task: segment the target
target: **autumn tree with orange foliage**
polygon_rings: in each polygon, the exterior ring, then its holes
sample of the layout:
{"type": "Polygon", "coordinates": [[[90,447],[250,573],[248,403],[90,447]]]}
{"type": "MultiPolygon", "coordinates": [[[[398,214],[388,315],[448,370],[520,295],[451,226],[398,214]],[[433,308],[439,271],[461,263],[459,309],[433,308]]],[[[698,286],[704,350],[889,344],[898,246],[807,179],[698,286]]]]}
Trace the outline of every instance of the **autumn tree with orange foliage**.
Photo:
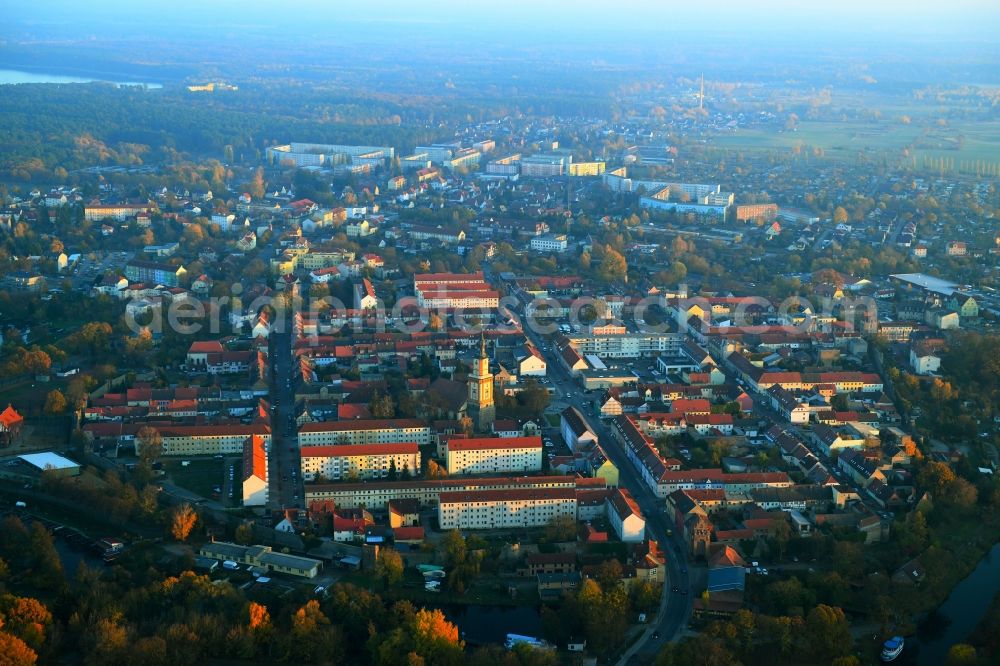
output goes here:
{"type": "Polygon", "coordinates": [[[198,516],[190,504],[184,503],[176,508],[172,514],[171,527],[171,534],[176,540],[181,542],[186,541],[198,520],[198,516]]]}

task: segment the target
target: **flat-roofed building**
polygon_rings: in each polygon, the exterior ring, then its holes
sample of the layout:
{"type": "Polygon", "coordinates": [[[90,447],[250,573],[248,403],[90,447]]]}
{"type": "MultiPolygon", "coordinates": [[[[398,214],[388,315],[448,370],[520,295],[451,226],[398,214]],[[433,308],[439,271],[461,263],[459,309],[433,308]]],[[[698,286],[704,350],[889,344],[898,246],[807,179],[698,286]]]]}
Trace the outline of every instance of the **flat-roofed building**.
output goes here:
{"type": "Polygon", "coordinates": [[[742,204],[734,206],[736,222],[770,222],[776,220],[778,213],[778,205],[771,203],[764,204],[742,204]]]}
{"type": "Polygon", "coordinates": [[[542,467],[542,441],[540,437],[515,437],[452,439],[447,442],[447,470],[449,474],[477,474],[539,471],[542,467]]]}
{"type": "Polygon", "coordinates": [[[453,492],[441,494],[438,509],[439,526],[442,530],[455,529],[471,530],[538,527],[543,526],[560,516],[576,517],[576,489],[511,489],[473,492],[453,492]]]}
{"type": "Polygon", "coordinates": [[[253,567],[262,567],[269,571],[307,578],[315,578],[318,574],[322,567],[322,562],[315,559],[275,552],[269,546],[257,545],[245,546],[234,543],[211,541],[202,546],[199,552],[201,556],[216,559],[224,562],[229,561],[253,567]]]}

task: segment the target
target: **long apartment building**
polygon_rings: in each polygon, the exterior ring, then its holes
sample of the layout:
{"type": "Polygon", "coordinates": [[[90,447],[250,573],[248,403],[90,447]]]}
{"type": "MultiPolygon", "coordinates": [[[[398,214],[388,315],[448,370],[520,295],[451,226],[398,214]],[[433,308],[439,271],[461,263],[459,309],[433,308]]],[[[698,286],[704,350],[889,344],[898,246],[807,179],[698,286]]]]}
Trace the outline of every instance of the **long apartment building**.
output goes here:
{"type": "Polygon", "coordinates": [[[722,469],[708,468],[666,472],[661,478],[661,484],[669,494],[677,490],[706,489],[722,489],[729,493],[743,493],[763,488],[787,488],[793,485],[789,476],[784,472],[767,472],[725,473],[722,469]]]}
{"type": "MultiPolygon", "coordinates": [[[[224,454],[243,454],[245,444],[253,436],[259,437],[264,446],[269,445],[271,434],[269,425],[259,424],[221,425],[199,425],[179,426],[155,424],[151,426],[159,432],[162,440],[162,454],[168,456],[214,455],[224,454]]],[[[136,439],[137,450],[142,446],[136,439]]],[[[133,424],[139,427],[144,424],[133,424]]]]}
{"type": "Polygon", "coordinates": [[[412,441],[399,443],[347,445],[313,446],[303,448],[301,454],[301,470],[304,481],[312,481],[318,478],[324,478],[332,481],[353,478],[362,480],[387,478],[394,470],[399,477],[415,476],[421,470],[421,455],[418,445],[412,441]]]}
{"type": "Polygon", "coordinates": [[[591,354],[603,358],[632,358],[663,355],[670,356],[678,355],[685,338],[682,333],[659,333],[601,332],[603,333],[575,334],[567,336],[569,344],[581,355],[591,354]]]}
{"type": "Polygon", "coordinates": [[[84,216],[87,221],[98,221],[109,218],[119,221],[124,221],[128,219],[133,218],[140,214],[150,214],[154,210],[153,206],[146,204],[113,204],[109,205],[86,205],[84,209],[84,216]]]}
{"type": "Polygon", "coordinates": [[[125,277],[132,283],[140,282],[144,283],[161,284],[168,287],[177,287],[181,280],[187,274],[183,266],[176,266],[141,260],[132,260],[125,265],[125,277]]]}
{"type": "Polygon", "coordinates": [[[269,162],[276,164],[289,164],[296,167],[321,166],[331,166],[343,163],[380,165],[392,160],[396,151],[391,147],[293,142],[289,144],[267,147],[267,155],[269,162]]]}
{"type": "Polygon", "coordinates": [[[855,371],[837,371],[814,373],[804,373],[788,371],[770,371],[753,364],[747,357],[737,351],[728,356],[726,360],[739,375],[754,386],[759,392],[764,392],[776,385],[788,390],[806,390],[828,388],[837,393],[863,392],[868,393],[882,393],[884,384],[878,374],[855,371]]]}
{"type": "Polygon", "coordinates": [[[438,521],[441,529],[461,529],[465,530],[539,527],[547,524],[555,518],[565,515],[576,518],[577,508],[576,490],[572,488],[553,488],[549,489],[512,489],[475,492],[450,492],[441,494],[438,506],[438,521]]]}
{"type": "Polygon", "coordinates": [[[440,273],[418,274],[413,277],[414,293],[419,306],[435,309],[446,308],[498,308],[499,293],[486,283],[481,272],[468,274],[440,273]]]}
{"type": "Polygon", "coordinates": [[[531,437],[515,437],[452,439],[448,441],[446,461],[448,474],[488,474],[539,471],[542,467],[542,441],[539,436],[531,437]]]}
{"type": "Polygon", "coordinates": [[[305,502],[333,500],[337,507],[352,508],[363,506],[370,509],[387,507],[390,500],[413,499],[425,506],[437,505],[441,493],[468,492],[478,493],[496,490],[521,489],[553,489],[604,488],[604,478],[588,478],[569,476],[551,476],[507,477],[454,478],[429,480],[387,481],[360,483],[320,484],[306,484],[305,489],[305,502]]]}
{"type": "Polygon", "coordinates": [[[413,442],[419,446],[428,445],[431,440],[431,430],[427,423],[419,419],[360,419],[358,420],[318,422],[305,424],[299,429],[298,442],[300,447],[343,445],[378,444],[413,442]]]}

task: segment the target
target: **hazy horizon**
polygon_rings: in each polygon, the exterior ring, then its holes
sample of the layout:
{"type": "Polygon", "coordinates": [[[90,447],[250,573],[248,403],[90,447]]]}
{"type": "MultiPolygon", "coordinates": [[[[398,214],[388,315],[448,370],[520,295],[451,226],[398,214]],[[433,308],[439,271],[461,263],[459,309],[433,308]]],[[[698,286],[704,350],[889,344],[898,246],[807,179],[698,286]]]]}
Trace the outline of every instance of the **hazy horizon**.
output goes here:
{"type": "Polygon", "coordinates": [[[335,31],[337,23],[383,25],[425,32],[440,29],[460,29],[488,35],[494,29],[521,29],[528,33],[549,32],[553,40],[572,40],[590,32],[652,34],[671,39],[727,34],[784,34],[792,36],[799,32],[825,35],[838,34],[849,42],[862,34],[886,34],[901,38],[955,35],[971,40],[993,37],[1000,26],[1000,5],[982,0],[960,0],[948,3],[944,12],[939,3],[892,0],[874,3],[851,0],[808,4],[791,0],[771,0],[752,4],[728,0],[706,7],[642,0],[627,0],[612,5],[594,0],[537,2],[527,0],[474,4],[445,0],[418,6],[396,0],[369,5],[343,3],[333,7],[317,0],[298,0],[277,6],[272,3],[217,0],[209,4],[186,0],[168,3],[143,4],[114,0],[83,4],[64,0],[43,0],[33,3],[2,2],[6,25],[0,32],[5,37],[18,30],[30,31],[42,26],[73,25],[86,32],[109,24],[130,25],[141,33],[160,34],[171,27],[228,29],[234,27],[296,31],[306,35],[335,31]]]}

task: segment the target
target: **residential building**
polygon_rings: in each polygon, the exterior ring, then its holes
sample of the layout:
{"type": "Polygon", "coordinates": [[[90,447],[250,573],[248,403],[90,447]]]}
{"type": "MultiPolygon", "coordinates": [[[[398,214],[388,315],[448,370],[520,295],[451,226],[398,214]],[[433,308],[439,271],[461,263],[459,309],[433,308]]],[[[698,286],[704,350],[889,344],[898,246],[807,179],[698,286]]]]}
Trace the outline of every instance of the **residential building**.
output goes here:
{"type": "Polygon", "coordinates": [[[110,204],[108,205],[86,205],[84,209],[84,216],[87,221],[99,221],[109,218],[121,222],[135,218],[141,214],[150,214],[154,209],[151,205],[135,204],[110,204]]]}
{"type": "MultiPolygon", "coordinates": [[[[174,456],[243,454],[245,443],[254,436],[260,437],[266,445],[270,442],[271,434],[270,427],[260,423],[233,425],[229,424],[219,425],[164,425],[156,424],[151,426],[159,432],[162,442],[162,455],[174,456]]],[[[142,424],[132,424],[132,431],[137,431],[142,424]]],[[[141,448],[139,440],[135,440],[137,449],[141,448]]]]}
{"type": "Polygon", "coordinates": [[[737,222],[771,222],[777,219],[778,213],[778,205],[771,203],[765,204],[742,204],[734,206],[735,218],[737,222]]]}
{"type": "Polygon", "coordinates": [[[268,467],[267,444],[262,436],[252,435],[244,445],[243,454],[243,463],[242,496],[244,506],[265,506],[268,500],[268,467]]]}
{"type": "Polygon", "coordinates": [[[423,506],[432,506],[437,504],[442,493],[453,492],[477,492],[493,490],[526,489],[553,489],[604,488],[604,479],[587,479],[577,476],[520,476],[516,477],[451,477],[446,479],[389,481],[371,481],[362,483],[312,484],[305,487],[305,497],[307,504],[314,501],[333,501],[337,507],[351,508],[363,506],[372,509],[386,507],[394,500],[414,500],[423,506]]]}
{"type": "Polygon", "coordinates": [[[477,474],[539,471],[542,467],[542,441],[540,437],[513,437],[450,439],[447,444],[447,470],[449,475],[462,474],[477,474]]]}
{"type": "Polygon", "coordinates": [[[134,260],[127,263],[125,269],[125,277],[132,283],[148,283],[170,287],[177,287],[182,279],[187,273],[183,266],[176,266],[141,260],[134,260]]]}
{"type": "Polygon", "coordinates": [[[455,492],[441,493],[438,508],[438,519],[441,530],[458,529],[465,530],[543,527],[559,516],[576,517],[576,491],[572,489],[512,489],[475,492],[455,492]]]}
{"type": "Polygon", "coordinates": [[[307,423],[300,427],[298,435],[299,446],[304,447],[343,444],[368,444],[414,442],[421,446],[430,444],[431,429],[424,421],[417,419],[360,419],[348,421],[334,421],[307,423]]]}
{"type": "Polygon", "coordinates": [[[581,413],[575,407],[569,406],[560,413],[560,432],[567,446],[573,451],[578,451],[592,447],[598,443],[598,437],[590,427],[581,413]]]}
{"type": "Polygon", "coordinates": [[[609,522],[621,541],[631,543],[642,543],[645,539],[645,521],[638,505],[628,491],[622,488],[617,488],[611,492],[607,500],[607,516],[609,522]]]}
{"type": "Polygon", "coordinates": [[[418,445],[412,442],[377,444],[355,444],[324,446],[309,446],[301,449],[301,472],[304,480],[311,481],[321,478],[333,481],[348,479],[380,479],[390,477],[395,473],[398,477],[414,476],[421,471],[422,461],[418,445]]]}
{"type": "Polygon", "coordinates": [[[567,236],[564,234],[547,234],[532,237],[530,241],[530,247],[533,251],[541,253],[560,253],[565,252],[568,246],[567,236]]]}

